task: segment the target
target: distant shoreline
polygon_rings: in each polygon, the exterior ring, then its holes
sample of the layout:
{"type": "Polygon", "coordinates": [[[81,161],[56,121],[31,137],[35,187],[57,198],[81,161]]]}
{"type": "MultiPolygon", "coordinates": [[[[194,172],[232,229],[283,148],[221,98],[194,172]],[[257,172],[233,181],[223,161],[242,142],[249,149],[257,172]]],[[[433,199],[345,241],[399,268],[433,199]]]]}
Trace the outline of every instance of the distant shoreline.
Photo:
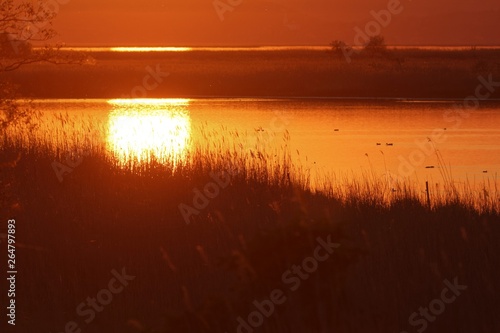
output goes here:
{"type": "MultiPolygon", "coordinates": [[[[38,98],[189,98],[201,97],[220,98],[311,98],[348,99],[371,99],[460,100],[474,94],[480,76],[491,77],[494,82],[500,82],[500,48],[492,49],[470,48],[466,50],[419,50],[411,49],[389,50],[387,54],[371,56],[361,53],[354,54],[349,64],[341,55],[325,50],[292,49],[275,51],[269,50],[226,51],[160,52],[88,52],[96,61],[91,65],[61,65],[41,64],[25,67],[15,72],[5,73],[5,77],[19,85],[21,97],[38,98]],[[148,80],[148,75],[156,77],[157,81],[148,80]],[[153,75],[153,71],[159,71],[161,75],[153,75]]],[[[489,97],[491,100],[500,99],[500,89],[496,89],[489,97]]]]}
{"type": "MultiPolygon", "coordinates": [[[[276,48],[289,49],[309,49],[324,48],[328,49],[331,47],[327,45],[248,45],[186,45],[123,45],[87,44],[82,44],[80,45],[66,45],[61,49],[66,50],[76,50],[84,48],[106,49],[115,48],[138,48],[169,49],[188,48],[197,50],[195,49],[272,49],[276,48]]],[[[472,48],[483,49],[500,49],[500,45],[496,45],[492,44],[488,45],[475,45],[472,44],[468,45],[387,45],[388,48],[395,49],[400,49],[441,50],[445,49],[464,50],[472,48]]],[[[363,47],[354,45],[353,47],[363,47]]]]}
{"type": "MultiPolygon", "coordinates": [[[[450,104],[464,101],[463,99],[455,98],[416,98],[394,97],[340,97],[325,97],[319,96],[315,97],[301,96],[207,96],[193,95],[191,96],[175,96],[155,97],[152,99],[181,99],[204,100],[231,100],[254,101],[294,100],[301,101],[301,100],[308,101],[314,100],[321,101],[344,102],[390,102],[413,103],[448,103],[450,104]]],[[[100,101],[104,100],[117,99],[114,97],[107,98],[38,98],[32,99],[32,101],[39,102],[47,101],[50,102],[61,100],[100,101]]],[[[489,98],[489,99],[481,101],[481,103],[494,104],[500,104],[500,98],[489,98]]]]}

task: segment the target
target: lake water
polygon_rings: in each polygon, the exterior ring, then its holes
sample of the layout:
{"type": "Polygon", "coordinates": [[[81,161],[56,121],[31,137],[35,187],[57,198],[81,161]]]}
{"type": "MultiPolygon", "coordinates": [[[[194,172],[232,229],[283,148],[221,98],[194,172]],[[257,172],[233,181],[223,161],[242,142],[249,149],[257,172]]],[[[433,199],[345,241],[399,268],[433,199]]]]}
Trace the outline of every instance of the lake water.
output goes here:
{"type": "Polygon", "coordinates": [[[36,100],[35,104],[43,113],[40,129],[30,134],[60,147],[66,140],[80,145],[91,136],[93,142],[103,144],[110,153],[124,162],[128,159],[147,160],[152,154],[160,160],[170,158],[181,159],[186,156],[193,142],[212,140],[214,145],[223,140],[230,142],[235,130],[244,143],[243,149],[272,151],[287,144],[295,163],[310,171],[314,180],[318,175],[357,176],[367,172],[399,178],[412,177],[421,181],[439,182],[443,180],[443,163],[449,168],[455,181],[477,183],[486,180],[496,181],[500,168],[500,103],[486,103],[475,109],[458,109],[452,101],[365,100],[303,99],[159,99],[137,100],[118,99],[114,100],[36,100]],[[65,115],[57,121],[53,115],[65,115]],[[288,132],[289,140],[284,139],[288,132]]]}

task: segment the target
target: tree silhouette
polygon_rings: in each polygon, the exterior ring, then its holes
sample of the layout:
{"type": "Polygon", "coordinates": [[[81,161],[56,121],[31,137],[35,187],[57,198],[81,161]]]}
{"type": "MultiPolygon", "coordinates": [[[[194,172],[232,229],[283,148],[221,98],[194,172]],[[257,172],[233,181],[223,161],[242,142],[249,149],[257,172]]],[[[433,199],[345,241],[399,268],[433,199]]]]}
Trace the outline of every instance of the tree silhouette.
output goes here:
{"type": "MultiPolygon", "coordinates": [[[[50,7],[48,2],[43,1],[11,0],[0,0],[0,74],[16,70],[25,65],[44,62],[56,64],[83,64],[87,59],[85,55],[76,53],[65,53],[60,51],[61,45],[48,45],[33,47],[34,43],[42,45],[56,36],[56,32],[52,28],[52,20],[57,14],[55,7],[50,7]]],[[[21,119],[29,117],[30,113],[26,107],[19,104],[16,99],[16,86],[7,82],[0,77],[0,128],[4,128],[21,119]]]]}
{"type": "Polygon", "coordinates": [[[34,51],[32,48],[32,42],[41,42],[48,41],[56,35],[55,31],[51,27],[51,20],[55,17],[55,13],[52,9],[48,7],[46,2],[41,2],[35,3],[26,1],[0,0],[0,72],[3,72],[15,70],[24,65],[51,59],[53,55],[47,50],[34,51]]]}
{"type": "Polygon", "coordinates": [[[387,48],[384,37],[380,35],[370,37],[369,41],[365,44],[364,49],[367,53],[371,55],[380,54],[384,54],[387,50],[387,48]]]}

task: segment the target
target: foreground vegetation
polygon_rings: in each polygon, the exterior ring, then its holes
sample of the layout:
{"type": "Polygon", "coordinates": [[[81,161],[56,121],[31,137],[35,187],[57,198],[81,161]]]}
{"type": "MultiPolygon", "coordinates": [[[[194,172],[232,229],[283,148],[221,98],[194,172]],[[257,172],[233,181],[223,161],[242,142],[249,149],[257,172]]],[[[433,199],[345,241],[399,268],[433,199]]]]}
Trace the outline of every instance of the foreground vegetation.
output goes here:
{"type": "Polygon", "coordinates": [[[282,289],[287,301],[277,307],[255,332],[416,332],[423,324],[410,326],[409,317],[441,295],[445,280],[458,282],[468,288],[428,325],[428,332],[494,332],[500,329],[497,317],[499,306],[500,215],[494,205],[477,209],[482,203],[454,193],[429,205],[411,186],[402,185],[395,191],[373,178],[346,184],[331,183],[329,193],[316,193],[308,188],[308,176],[290,164],[286,149],[281,150],[277,158],[250,151],[242,152],[236,145],[229,149],[215,150],[204,147],[195,148],[187,161],[174,166],[152,162],[131,170],[117,167],[116,161],[97,146],[89,149],[81,164],[59,183],[52,167],[53,160],[62,161],[64,157],[38,141],[23,148],[4,137],[1,148],[2,221],[15,217],[17,225],[19,306],[17,326],[20,332],[44,331],[63,332],[67,321],[75,321],[84,332],[237,332],[239,316],[246,319],[256,309],[253,302],[267,300],[274,289],[282,289]],[[75,311],[78,305],[107,286],[113,269],[119,271],[123,268],[136,278],[87,324],[75,311]],[[292,291],[283,281],[282,274],[314,253],[318,238],[329,239],[341,245],[292,291]],[[224,174],[229,183],[186,223],[179,209],[181,203],[193,205],[194,189],[202,189],[214,179],[210,172],[218,173],[235,169],[232,175],[224,174]]]}

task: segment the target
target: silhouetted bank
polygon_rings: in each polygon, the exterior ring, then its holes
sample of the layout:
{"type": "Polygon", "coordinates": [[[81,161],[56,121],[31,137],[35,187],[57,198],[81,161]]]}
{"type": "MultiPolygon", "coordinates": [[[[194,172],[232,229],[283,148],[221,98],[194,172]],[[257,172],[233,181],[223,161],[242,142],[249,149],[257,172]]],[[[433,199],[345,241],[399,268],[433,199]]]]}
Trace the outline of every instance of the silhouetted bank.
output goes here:
{"type": "MultiPolygon", "coordinates": [[[[36,98],[106,98],[129,97],[185,97],[208,96],[218,97],[229,96],[240,97],[261,96],[305,97],[448,98],[462,99],[474,94],[480,76],[491,77],[494,82],[500,82],[500,50],[474,50],[454,51],[416,50],[393,50],[386,54],[354,54],[350,63],[341,55],[336,55],[329,51],[299,50],[275,51],[228,51],[214,52],[206,51],[131,53],[123,52],[97,52],[89,54],[96,60],[94,65],[68,66],[58,66],[44,64],[28,67],[14,73],[7,73],[13,80],[21,85],[21,94],[36,98]]],[[[488,98],[500,98],[500,89],[496,89],[488,98]]]]}

